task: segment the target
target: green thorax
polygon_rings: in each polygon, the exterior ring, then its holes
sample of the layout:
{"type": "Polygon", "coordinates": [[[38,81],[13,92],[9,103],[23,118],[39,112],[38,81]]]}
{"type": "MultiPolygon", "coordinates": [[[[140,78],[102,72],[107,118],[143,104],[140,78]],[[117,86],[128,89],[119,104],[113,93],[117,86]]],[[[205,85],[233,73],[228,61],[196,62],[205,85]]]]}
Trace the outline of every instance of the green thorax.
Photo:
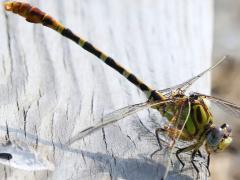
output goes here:
{"type": "Polygon", "coordinates": [[[193,139],[198,137],[205,131],[207,127],[212,124],[212,116],[208,109],[207,105],[206,105],[202,99],[197,99],[199,100],[194,100],[192,101],[190,107],[189,104],[185,102],[185,104],[181,107],[183,107],[180,114],[180,118],[176,119],[176,112],[181,110],[180,109],[180,105],[176,105],[175,103],[171,104],[166,104],[164,108],[160,111],[163,116],[166,117],[171,124],[179,129],[182,129],[185,121],[185,125],[183,131],[189,138],[193,139]],[[191,108],[190,111],[189,113],[189,108],[191,108]]]}

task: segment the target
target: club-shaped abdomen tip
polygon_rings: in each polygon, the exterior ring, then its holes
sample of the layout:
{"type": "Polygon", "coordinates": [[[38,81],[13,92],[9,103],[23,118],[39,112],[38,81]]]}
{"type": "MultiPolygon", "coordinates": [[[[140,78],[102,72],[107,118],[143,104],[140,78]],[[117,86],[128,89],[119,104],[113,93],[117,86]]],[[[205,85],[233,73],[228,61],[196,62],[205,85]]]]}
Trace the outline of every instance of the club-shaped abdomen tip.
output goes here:
{"type": "Polygon", "coordinates": [[[4,2],[3,4],[6,11],[12,11],[13,7],[13,2],[4,2]]]}

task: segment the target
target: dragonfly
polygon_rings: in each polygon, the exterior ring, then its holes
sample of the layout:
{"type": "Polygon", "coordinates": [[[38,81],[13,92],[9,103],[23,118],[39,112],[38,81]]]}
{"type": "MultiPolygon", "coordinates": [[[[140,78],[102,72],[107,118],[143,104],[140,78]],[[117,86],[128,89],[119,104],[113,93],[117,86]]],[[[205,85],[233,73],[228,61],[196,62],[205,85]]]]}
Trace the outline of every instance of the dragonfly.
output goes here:
{"type": "Polygon", "coordinates": [[[41,24],[56,31],[63,36],[71,40],[80,46],[85,50],[94,55],[100,60],[115,70],[143,92],[148,100],[142,103],[131,105],[115,111],[105,116],[96,124],[81,131],[66,144],[70,145],[76,141],[83,138],[108,125],[116,122],[141,110],[152,108],[158,111],[162,116],[167,118],[167,122],[164,126],[156,128],[154,133],[160,149],[162,149],[162,140],[159,134],[164,133],[173,141],[169,145],[172,149],[178,141],[191,142],[191,144],[177,150],[176,153],[176,157],[184,169],[185,163],[180,156],[181,153],[191,152],[191,162],[198,175],[199,174],[199,170],[193,158],[200,152],[200,147],[204,146],[208,155],[207,158],[207,168],[210,176],[209,166],[210,164],[210,157],[211,153],[223,151],[232,143],[232,129],[226,122],[220,126],[215,125],[213,116],[206,101],[207,100],[214,104],[218,105],[225,112],[236,115],[238,118],[240,115],[240,106],[234,104],[230,102],[211,96],[194,92],[187,95],[186,91],[201,77],[208,72],[212,70],[223,62],[226,58],[225,56],[215,64],[192,78],[176,86],[162,90],[157,90],[153,89],[132,73],[119,64],[111,57],[99,50],[90,43],[74,33],[71,30],[49,15],[36,7],[34,7],[27,3],[13,1],[9,2],[5,2],[4,5],[6,11],[10,11],[25,18],[26,21],[36,24],[41,24]]]}

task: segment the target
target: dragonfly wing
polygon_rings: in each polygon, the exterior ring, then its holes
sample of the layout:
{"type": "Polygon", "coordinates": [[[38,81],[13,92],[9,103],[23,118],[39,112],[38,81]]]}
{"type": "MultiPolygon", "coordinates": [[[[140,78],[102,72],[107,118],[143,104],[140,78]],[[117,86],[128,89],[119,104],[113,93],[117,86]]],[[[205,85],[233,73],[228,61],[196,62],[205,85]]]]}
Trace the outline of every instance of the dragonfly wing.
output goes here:
{"type": "MultiPolygon", "coordinates": [[[[151,121],[150,121],[148,126],[147,126],[140,121],[137,121],[133,123],[134,129],[142,139],[146,140],[148,143],[152,143],[153,145],[158,146],[156,135],[154,132],[156,129],[160,128],[167,127],[170,125],[168,121],[166,120],[164,123],[164,119],[161,119],[161,123],[158,118],[151,118],[151,121]]],[[[160,140],[163,147],[170,147],[172,141],[173,140],[168,137],[168,133],[163,131],[158,133],[159,135],[160,140]]],[[[179,139],[178,138],[177,144],[176,142],[175,148],[179,149],[187,146],[191,144],[192,144],[192,142],[186,141],[179,139]]],[[[178,129],[176,128],[176,130],[180,130],[178,129]]]]}
{"type": "Polygon", "coordinates": [[[75,136],[66,144],[69,145],[80,139],[81,139],[90,134],[101,128],[113,123],[117,122],[117,121],[122,119],[141,110],[149,108],[154,106],[163,104],[168,103],[173,101],[169,100],[166,100],[164,101],[157,101],[149,102],[149,101],[142,103],[137,104],[128,106],[121,109],[115,111],[109,114],[108,114],[101,119],[101,121],[96,124],[85,129],[80,132],[75,136]]]}
{"type": "MultiPolygon", "coordinates": [[[[163,178],[163,179],[167,179],[168,174],[170,169],[171,164],[171,160],[174,153],[174,148],[176,148],[178,143],[179,143],[180,136],[182,135],[183,131],[183,130],[190,115],[191,109],[191,102],[188,98],[187,102],[189,103],[187,105],[183,102],[178,108],[178,110],[175,115],[176,117],[174,121],[176,122],[173,125],[173,127],[170,127],[166,129],[168,134],[173,140],[170,146],[168,160],[165,172],[163,178]],[[188,107],[188,111],[187,109],[186,115],[184,112],[186,106],[189,106],[188,107]],[[181,128],[179,128],[179,126],[181,123],[181,128]],[[176,133],[174,133],[175,130],[176,133]],[[181,115],[183,115],[184,113],[184,116],[181,115]],[[173,129],[174,131],[172,131],[173,129]]],[[[185,147],[186,149],[186,146],[185,147]]]]}
{"type": "Polygon", "coordinates": [[[240,118],[240,106],[235,104],[219,98],[211,96],[198,93],[194,93],[192,94],[198,96],[202,96],[202,97],[207,99],[208,100],[214,105],[215,105],[221,109],[228,114],[234,117],[239,118],[240,118]]]}
{"type": "Polygon", "coordinates": [[[159,90],[159,92],[164,94],[168,94],[173,91],[177,89],[181,89],[181,90],[185,91],[189,88],[190,88],[193,83],[203,76],[203,75],[212,70],[219,65],[225,60],[226,60],[226,56],[223,56],[217,63],[205,70],[197,75],[186,81],[180,84],[176,85],[172,87],[161,90],[159,90]]]}

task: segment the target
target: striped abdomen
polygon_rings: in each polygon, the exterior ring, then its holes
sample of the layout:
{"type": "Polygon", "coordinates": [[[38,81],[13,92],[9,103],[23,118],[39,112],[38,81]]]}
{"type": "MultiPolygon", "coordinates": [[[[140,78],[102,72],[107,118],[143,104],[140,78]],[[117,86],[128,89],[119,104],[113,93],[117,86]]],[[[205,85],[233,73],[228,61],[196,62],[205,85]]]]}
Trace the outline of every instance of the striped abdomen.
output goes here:
{"type": "Polygon", "coordinates": [[[117,71],[126,78],[132,83],[143,91],[147,97],[148,98],[152,100],[166,100],[165,96],[158,92],[152,89],[144,83],[133,74],[127,70],[119,64],[112,58],[108,56],[96,48],[91,44],[75,34],[69,29],[64,27],[62,24],[50,16],[43,12],[39,9],[35,7],[34,7],[27,3],[15,2],[5,2],[4,5],[6,10],[20,15],[26,18],[27,21],[33,23],[39,23],[52,29],[58,32],[62,35],[70,39],[79,45],[84,49],[92,54],[96,56],[109,66],[117,71]]]}

